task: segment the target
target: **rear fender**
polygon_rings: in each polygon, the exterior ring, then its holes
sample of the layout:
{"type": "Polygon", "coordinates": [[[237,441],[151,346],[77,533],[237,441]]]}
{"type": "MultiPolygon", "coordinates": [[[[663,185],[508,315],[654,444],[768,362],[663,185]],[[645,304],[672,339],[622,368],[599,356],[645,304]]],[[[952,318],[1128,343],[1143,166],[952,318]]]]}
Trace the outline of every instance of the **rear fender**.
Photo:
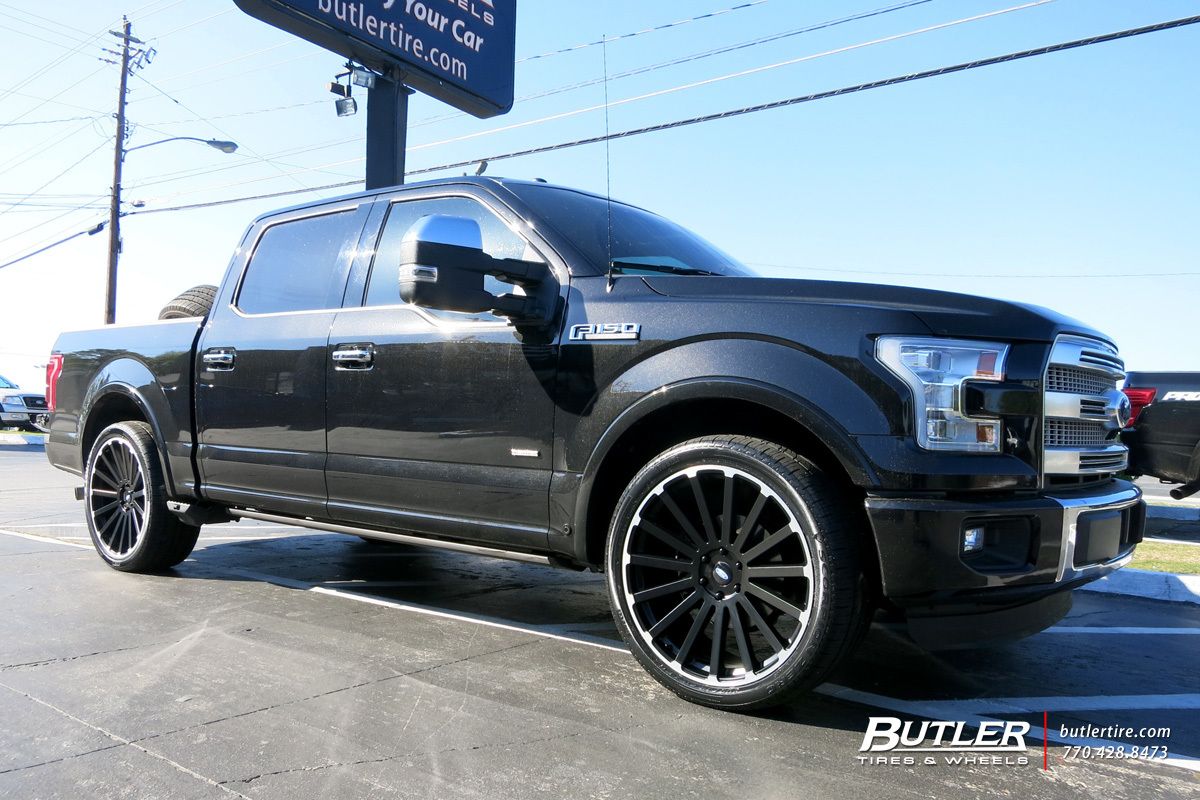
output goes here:
{"type": "Polygon", "coordinates": [[[149,424],[156,442],[166,484],[172,497],[192,497],[194,482],[191,459],[192,445],[189,414],[181,421],[176,417],[181,409],[190,409],[187,375],[180,376],[182,384],[163,386],[146,365],[132,358],[121,358],[108,363],[95,375],[84,396],[80,413],[79,440],[81,463],[86,464],[89,449],[102,430],[110,424],[131,419],[130,403],[136,408],[141,419],[149,424]],[[183,397],[167,396],[182,391],[183,397]]]}

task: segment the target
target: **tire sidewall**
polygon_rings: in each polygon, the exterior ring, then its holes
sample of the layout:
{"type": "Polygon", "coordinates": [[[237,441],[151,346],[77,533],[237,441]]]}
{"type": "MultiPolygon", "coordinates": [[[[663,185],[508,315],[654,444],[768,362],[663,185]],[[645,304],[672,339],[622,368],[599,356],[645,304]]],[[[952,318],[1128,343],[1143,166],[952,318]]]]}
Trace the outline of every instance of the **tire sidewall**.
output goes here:
{"type": "Polygon", "coordinates": [[[753,708],[773,704],[773,698],[804,682],[804,674],[812,670],[829,632],[834,576],[827,567],[826,543],[828,522],[811,508],[804,495],[813,489],[794,484],[790,474],[796,463],[787,463],[757,449],[727,441],[694,440],[675,446],[652,460],[635,476],[619,500],[609,532],[606,551],[607,586],[618,629],[639,662],[660,682],[689,701],[721,708],[753,708]],[[690,681],[666,666],[634,627],[637,621],[625,595],[625,578],[622,561],[632,519],[651,491],[673,474],[696,465],[724,466],[740,470],[761,481],[786,503],[804,537],[816,575],[810,620],[784,664],[751,685],[724,689],[690,681]]]}
{"type": "Polygon", "coordinates": [[[149,459],[135,429],[127,423],[117,423],[105,429],[95,441],[89,454],[85,474],[85,515],[89,531],[94,547],[102,559],[115,568],[132,571],[140,568],[140,558],[147,545],[148,533],[158,521],[158,507],[162,502],[159,482],[156,478],[158,471],[149,459]],[[93,506],[94,498],[90,491],[93,484],[93,473],[96,460],[104,445],[116,439],[124,440],[132,452],[142,474],[146,494],[145,519],[136,541],[128,553],[118,556],[110,552],[99,536],[93,516],[93,506]]]}

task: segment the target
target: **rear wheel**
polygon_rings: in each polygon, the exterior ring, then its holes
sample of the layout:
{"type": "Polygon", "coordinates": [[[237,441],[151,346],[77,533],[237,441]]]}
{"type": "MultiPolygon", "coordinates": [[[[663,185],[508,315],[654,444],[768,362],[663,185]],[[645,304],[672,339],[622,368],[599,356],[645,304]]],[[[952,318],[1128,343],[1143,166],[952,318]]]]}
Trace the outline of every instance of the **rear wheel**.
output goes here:
{"type": "Polygon", "coordinates": [[[183,561],[191,552],[198,538],[199,527],[186,525],[166,507],[166,491],[156,445],[149,426],[142,422],[123,422],[109,426],[98,437],[89,454],[85,475],[85,493],[87,521],[93,543],[100,556],[115,569],[132,572],[148,572],[166,569],[183,561]]]}
{"type": "Polygon", "coordinates": [[[686,699],[713,707],[751,709],[778,704],[817,684],[857,645],[866,620],[856,537],[836,485],[812,464],[792,452],[764,440],[727,436],[689,440],[662,453],[637,474],[620,500],[609,535],[607,565],[610,600],[620,631],[639,661],[659,681],[686,699]]]}

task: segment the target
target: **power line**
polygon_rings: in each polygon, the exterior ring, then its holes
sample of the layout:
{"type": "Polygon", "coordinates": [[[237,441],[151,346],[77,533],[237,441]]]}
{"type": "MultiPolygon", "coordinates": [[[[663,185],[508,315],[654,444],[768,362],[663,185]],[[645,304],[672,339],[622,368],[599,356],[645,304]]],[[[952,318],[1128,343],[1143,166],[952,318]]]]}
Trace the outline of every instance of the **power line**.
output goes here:
{"type": "MultiPolygon", "coordinates": [[[[915,35],[1050,3],[1056,0],[1035,0],[1035,2],[974,16],[824,52],[685,85],[657,91],[621,100],[535,119],[439,141],[417,145],[407,148],[410,152],[520,128],[612,107],[747,75],[847,51],[888,42],[915,35]]],[[[274,176],[269,176],[215,186],[189,190],[165,196],[172,198],[182,195],[230,187],[269,179],[274,176]]],[[[285,176],[314,171],[364,160],[359,158],[295,171],[281,173],[285,176]]],[[[327,145],[310,148],[300,152],[312,152],[327,145]]],[[[142,185],[149,185],[168,181],[161,180],[142,185]]],[[[891,6],[893,10],[904,6],[891,6]]]]}
{"type": "MultiPolygon", "coordinates": [[[[534,148],[516,152],[484,157],[490,162],[602,142],[611,139],[623,138],[744,115],[904,83],[1066,50],[1194,24],[1200,21],[1200,15],[1151,25],[954,65],[827,91],[671,122],[629,130],[609,135],[592,137],[571,142],[534,148]]],[[[473,165],[484,159],[475,158],[464,161],[410,172],[407,174],[419,174],[473,165]]]]}
{"type": "MultiPolygon", "coordinates": [[[[522,103],[604,83],[606,87],[610,82],[741,50],[824,29],[904,9],[933,1],[929,0],[909,0],[901,3],[810,25],[800,28],[681,57],[567,85],[528,94],[517,98],[515,103],[522,103]]],[[[442,121],[464,117],[464,112],[438,115],[409,125],[410,129],[442,121]]]]}
{"type": "Polygon", "coordinates": [[[348,181],[312,187],[308,189],[293,189],[251,196],[182,205],[153,209],[144,209],[127,213],[123,216],[133,216],[174,211],[191,210],[214,207],[231,204],[287,196],[309,192],[317,193],[328,190],[364,184],[363,178],[348,181]]]}
{"type": "MultiPolygon", "coordinates": [[[[1008,62],[1190,25],[1200,22],[1200,15],[1155,24],[988,58],[792,98],[610,134],[502,154],[492,155],[410,171],[406,175],[418,175],[475,165],[484,159],[490,162],[561,150],[654,132],[703,123],[914,81],[1008,62]]],[[[342,188],[363,183],[362,179],[299,190],[290,190],[269,194],[131,212],[132,215],[211,207],[254,200],[297,194],[302,192],[342,188]]]]}
{"type": "Polygon", "coordinates": [[[584,49],[675,27],[763,4],[768,0],[753,0],[753,1],[729,8],[658,26],[582,44],[519,59],[514,63],[521,63],[584,49]]]}
{"type": "Polygon", "coordinates": [[[200,123],[214,120],[250,116],[266,113],[288,110],[320,104],[328,103],[328,99],[322,99],[264,109],[231,113],[203,118],[198,118],[149,123],[147,125],[163,126],[200,123]]]}
{"type": "MultiPolygon", "coordinates": [[[[182,108],[196,116],[200,116],[197,112],[185,105],[139,74],[131,73],[182,108]]],[[[254,157],[272,166],[280,172],[279,177],[289,177],[293,174],[286,172],[278,165],[262,156],[243,142],[240,147],[254,157]]],[[[211,118],[204,120],[228,140],[234,138],[213,122],[211,118]]],[[[301,182],[293,177],[296,183],[303,186],[301,182]]]]}
{"type": "Polygon", "coordinates": [[[822,22],[795,29],[662,62],[632,69],[566,86],[535,93],[518,98],[518,102],[533,100],[599,84],[647,73],[761,45],[804,34],[905,9],[933,1],[931,0],[907,0],[909,1],[890,6],[822,22]]]}
{"type": "Polygon", "coordinates": [[[89,229],[77,232],[40,249],[17,258],[0,265],[0,270],[20,262],[58,246],[83,235],[93,235],[103,230],[106,224],[104,221],[89,229]]]}
{"type": "Polygon", "coordinates": [[[0,124],[0,129],[11,127],[30,126],[36,125],[55,124],[65,123],[79,121],[92,121],[102,119],[107,115],[98,115],[89,117],[75,117],[63,119],[5,123],[0,124]]]}
{"type": "Polygon", "coordinates": [[[903,277],[919,277],[993,279],[1007,278],[1026,279],[1040,278],[1055,279],[1067,279],[1085,277],[1089,279],[1098,278],[1186,277],[1200,276],[1200,271],[1170,272],[1152,273],[1148,272],[1099,274],[1089,273],[1085,275],[1075,274],[1015,274],[1011,273],[993,274],[940,273],[930,272],[902,272],[882,270],[860,270],[833,268],[811,267],[753,262],[744,262],[749,266],[802,271],[829,272],[840,274],[903,277]]]}
{"type": "Polygon", "coordinates": [[[956,20],[907,32],[772,64],[656,91],[612,102],[552,115],[536,119],[411,147],[410,151],[459,142],[489,134],[507,131],[545,122],[552,121],[642,100],[658,97],[680,91],[709,85],[723,81],[850,51],[889,42],[962,24],[1047,4],[1057,0],[1036,0],[1025,4],[956,20]]]}
{"type": "Polygon", "coordinates": [[[9,208],[0,211],[0,216],[2,216],[10,211],[12,207],[19,206],[23,201],[35,196],[40,191],[56,181],[72,170],[103,147],[107,146],[108,142],[102,142],[96,148],[86,154],[77,161],[55,176],[38,188],[23,197],[9,208]]]}
{"type": "MultiPolygon", "coordinates": [[[[82,43],[53,59],[47,64],[31,73],[19,81],[11,88],[0,93],[0,102],[12,94],[17,94],[16,88],[24,85],[63,63],[76,53],[81,52],[82,48],[95,42],[103,36],[105,28],[93,35],[90,41],[82,43]]],[[[9,122],[14,122],[24,117],[41,106],[40,105],[26,111],[9,122]]],[[[82,81],[74,80],[72,85],[78,85],[82,81]]]]}
{"type": "MultiPolygon", "coordinates": [[[[237,73],[195,84],[174,88],[173,91],[180,93],[207,86],[224,81],[237,79],[245,77],[242,73],[237,73]]],[[[272,68],[300,60],[320,55],[327,55],[329,51],[315,49],[310,52],[259,67],[255,68],[260,71],[272,68]]],[[[134,100],[130,102],[141,102],[138,100],[134,100]]]]}
{"type": "Polygon", "coordinates": [[[160,79],[159,83],[166,83],[184,77],[202,72],[254,57],[265,53],[291,45],[302,40],[294,39],[270,46],[256,51],[231,58],[224,61],[191,70],[166,78],[160,79]]]}
{"type": "Polygon", "coordinates": [[[87,37],[92,36],[87,31],[65,24],[60,20],[56,20],[41,16],[20,8],[9,3],[0,3],[0,7],[7,8],[14,12],[29,16],[51,25],[57,30],[63,28],[73,31],[87,37]]]}
{"type": "Polygon", "coordinates": [[[203,18],[176,28],[152,38],[157,41],[186,29],[218,17],[222,16],[235,10],[232,7],[203,18]]]}

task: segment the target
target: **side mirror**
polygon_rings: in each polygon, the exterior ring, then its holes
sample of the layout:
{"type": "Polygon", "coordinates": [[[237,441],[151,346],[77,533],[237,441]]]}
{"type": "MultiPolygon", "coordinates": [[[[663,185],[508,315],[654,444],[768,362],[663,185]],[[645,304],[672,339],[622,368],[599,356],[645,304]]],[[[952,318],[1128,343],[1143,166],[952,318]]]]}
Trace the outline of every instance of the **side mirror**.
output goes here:
{"type": "Polygon", "coordinates": [[[483,252],[481,232],[477,223],[471,219],[439,215],[422,217],[406,234],[400,248],[399,292],[403,301],[422,307],[465,313],[491,312],[524,325],[541,325],[551,321],[557,298],[557,287],[546,264],[512,259],[496,259],[483,252]],[[527,294],[492,294],[484,289],[484,280],[487,275],[521,287],[527,294]]]}

